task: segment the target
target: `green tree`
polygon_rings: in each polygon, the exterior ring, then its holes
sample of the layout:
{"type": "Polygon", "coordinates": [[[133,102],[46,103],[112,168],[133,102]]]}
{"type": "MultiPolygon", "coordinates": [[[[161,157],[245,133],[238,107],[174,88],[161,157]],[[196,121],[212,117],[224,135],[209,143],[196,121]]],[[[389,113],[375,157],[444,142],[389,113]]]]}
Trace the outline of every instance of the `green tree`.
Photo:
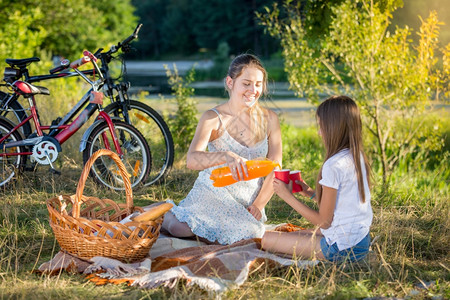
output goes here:
{"type": "Polygon", "coordinates": [[[191,10],[192,20],[192,30],[194,34],[196,43],[200,48],[217,49],[220,43],[226,42],[230,47],[230,52],[234,54],[245,52],[250,50],[260,55],[268,55],[267,50],[277,48],[271,44],[271,39],[263,33],[264,28],[258,24],[255,13],[262,10],[264,6],[274,2],[273,0],[231,0],[227,1],[215,0],[192,0],[191,10]]]}
{"type": "Polygon", "coordinates": [[[139,35],[139,42],[134,46],[139,50],[137,51],[140,55],[140,58],[144,58],[149,56],[158,57],[165,51],[163,41],[166,35],[162,29],[162,25],[165,18],[166,9],[168,2],[164,0],[143,1],[137,0],[132,0],[132,2],[136,8],[136,13],[139,17],[140,21],[143,25],[139,35]]]}
{"type": "Polygon", "coordinates": [[[0,5],[2,13],[0,17],[0,44],[2,48],[2,57],[6,54],[12,58],[26,57],[46,53],[50,55],[61,55],[72,60],[81,56],[81,51],[85,49],[93,51],[100,47],[104,47],[110,44],[116,43],[129,35],[137,24],[137,18],[133,15],[134,9],[129,0],[117,1],[95,0],[25,0],[21,1],[1,0],[0,5]]]}
{"type": "Polygon", "coordinates": [[[440,23],[435,12],[431,12],[428,18],[421,23],[418,45],[413,45],[410,36],[412,32],[409,28],[397,28],[393,33],[388,30],[393,10],[397,7],[395,1],[375,2],[367,0],[352,1],[348,0],[331,8],[332,12],[331,22],[326,34],[322,35],[319,40],[308,39],[307,29],[297,7],[291,1],[287,1],[283,7],[288,18],[280,19],[280,9],[276,4],[264,14],[259,14],[260,21],[267,27],[270,34],[280,39],[285,61],[285,67],[291,87],[301,96],[306,96],[313,101],[317,101],[319,93],[334,94],[346,93],[357,101],[362,110],[364,123],[372,142],[370,150],[375,157],[375,162],[380,164],[384,185],[388,184],[391,171],[401,160],[416,158],[418,153],[427,153],[442,146],[435,132],[424,128],[423,120],[433,103],[431,99],[444,95],[449,84],[448,69],[449,46],[443,50],[443,64],[438,64],[438,36],[440,23]]]}
{"type": "Polygon", "coordinates": [[[39,7],[28,7],[24,6],[20,7],[13,4],[10,7],[5,1],[0,0],[0,9],[3,13],[0,16],[0,61],[3,63],[6,58],[31,57],[36,54],[36,48],[40,46],[48,33],[42,26],[35,26],[31,31],[30,29],[34,24],[36,20],[38,20],[45,15],[39,7]]]}
{"type": "Polygon", "coordinates": [[[278,50],[278,41],[268,35],[264,35],[264,28],[258,22],[255,16],[255,11],[262,11],[265,5],[269,5],[275,0],[247,0],[243,1],[233,0],[226,1],[216,0],[175,0],[163,1],[159,0],[145,1],[132,0],[137,8],[136,12],[144,25],[141,36],[141,42],[135,46],[143,56],[152,57],[158,57],[162,54],[190,55],[202,49],[216,50],[221,43],[227,43],[230,47],[230,53],[234,54],[248,51],[252,51],[260,55],[268,56],[278,50]]]}
{"type": "Polygon", "coordinates": [[[167,3],[165,19],[164,17],[162,24],[162,27],[164,47],[171,53],[177,53],[191,54],[195,52],[197,48],[191,28],[192,21],[190,17],[186,17],[191,15],[191,4],[189,0],[172,0],[167,3]]]}

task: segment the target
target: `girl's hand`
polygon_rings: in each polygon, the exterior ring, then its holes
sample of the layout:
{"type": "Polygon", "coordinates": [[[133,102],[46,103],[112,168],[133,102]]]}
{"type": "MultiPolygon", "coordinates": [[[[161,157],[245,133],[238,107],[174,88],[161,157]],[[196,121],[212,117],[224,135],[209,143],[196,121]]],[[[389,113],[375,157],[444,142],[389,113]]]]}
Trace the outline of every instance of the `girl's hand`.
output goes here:
{"type": "Polygon", "coordinates": [[[302,191],[299,192],[299,194],[305,197],[311,197],[314,193],[315,191],[308,186],[310,185],[306,184],[303,180],[296,180],[295,182],[301,186],[302,187],[302,191]]]}
{"type": "Polygon", "coordinates": [[[244,176],[248,178],[248,172],[246,163],[246,160],[240,156],[230,151],[227,151],[225,155],[226,157],[227,166],[230,168],[232,175],[233,179],[237,181],[243,180],[244,176]]]}
{"type": "Polygon", "coordinates": [[[292,195],[292,181],[289,182],[289,184],[284,183],[283,181],[274,177],[273,186],[274,191],[278,196],[284,200],[288,197],[286,196],[292,195]]]}
{"type": "Polygon", "coordinates": [[[259,221],[262,217],[262,214],[260,210],[254,205],[250,205],[247,209],[251,215],[252,214],[255,218],[255,219],[259,221]]]}

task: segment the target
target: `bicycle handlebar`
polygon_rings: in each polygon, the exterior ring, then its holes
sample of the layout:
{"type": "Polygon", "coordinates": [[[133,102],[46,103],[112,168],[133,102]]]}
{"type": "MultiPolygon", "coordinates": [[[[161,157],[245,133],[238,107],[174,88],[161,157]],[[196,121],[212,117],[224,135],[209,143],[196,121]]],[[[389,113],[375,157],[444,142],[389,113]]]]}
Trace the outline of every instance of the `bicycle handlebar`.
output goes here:
{"type": "Polygon", "coordinates": [[[94,54],[95,57],[99,58],[103,55],[106,57],[108,57],[120,50],[121,48],[125,48],[131,41],[137,38],[138,38],[138,34],[143,24],[138,24],[134,31],[131,35],[121,42],[120,42],[116,45],[111,46],[110,50],[107,52],[102,53],[103,49],[104,48],[99,48],[94,54]]]}
{"type": "Polygon", "coordinates": [[[132,34],[124,40],[116,45],[113,45],[108,52],[102,53],[103,48],[99,48],[94,54],[87,50],[83,51],[83,57],[71,63],[66,60],[62,61],[60,66],[54,68],[49,70],[50,74],[54,74],[63,70],[70,66],[71,68],[76,69],[82,65],[90,61],[95,63],[103,54],[108,63],[111,59],[111,55],[121,49],[127,47],[130,42],[137,38],[138,38],[138,34],[143,24],[138,24],[132,34]],[[67,61],[67,63],[63,62],[67,61]]]}
{"type": "Polygon", "coordinates": [[[71,64],[70,62],[70,67],[74,69],[76,69],[82,65],[92,60],[90,58],[89,56],[83,56],[83,57],[77,60],[72,62],[71,64]]]}
{"type": "Polygon", "coordinates": [[[50,70],[49,71],[50,74],[54,74],[63,70],[64,70],[70,66],[70,61],[68,59],[64,59],[63,61],[62,59],[60,66],[58,66],[50,70]]]}
{"type": "MultiPolygon", "coordinates": [[[[138,37],[138,34],[143,24],[138,24],[134,31],[132,35],[131,35],[120,43],[118,44],[122,46],[126,45],[138,37]]],[[[120,48],[119,46],[118,48],[120,48]]]]}
{"type": "Polygon", "coordinates": [[[87,50],[83,51],[83,55],[86,56],[88,56],[93,62],[97,62],[98,59],[90,52],[90,51],[87,50]]]}

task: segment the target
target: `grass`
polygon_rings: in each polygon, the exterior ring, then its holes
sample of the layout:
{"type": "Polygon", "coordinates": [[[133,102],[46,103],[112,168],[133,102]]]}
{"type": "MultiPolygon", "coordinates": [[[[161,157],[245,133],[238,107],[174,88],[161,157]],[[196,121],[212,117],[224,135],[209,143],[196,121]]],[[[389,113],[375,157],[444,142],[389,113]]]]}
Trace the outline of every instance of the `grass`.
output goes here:
{"type": "MultiPolygon", "coordinates": [[[[274,269],[262,264],[240,288],[226,292],[221,298],[234,299],[352,299],[376,297],[389,297],[419,299],[450,299],[449,212],[448,161],[444,160],[432,169],[419,168],[394,174],[396,179],[391,189],[385,191],[378,185],[373,191],[372,205],[374,210],[372,238],[377,237],[370,255],[364,263],[351,265],[320,264],[307,270],[294,267],[274,269]]],[[[61,155],[58,166],[63,174],[59,176],[50,174],[45,167],[39,167],[36,172],[26,173],[16,181],[12,189],[0,193],[0,299],[57,299],[61,298],[80,299],[203,299],[216,297],[196,287],[188,287],[184,281],[180,282],[172,289],[162,287],[152,290],[135,289],[124,285],[98,287],[86,281],[82,276],[64,273],[52,277],[30,273],[41,264],[49,260],[59,249],[48,222],[48,214],[45,204],[46,199],[62,194],[74,194],[81,171],[81,155],[68,149],[69,156],[61,155]]],[[[313,182],[322,158],[320,142],[314,128],[298,129],[284,125],[283,129],[284,135],[284,167],[303,170],[302,177],[308,182],[313,182]]],[[[196,178],[197,173],[184,168],[184,158],[179,158],[165,184],[141,189],[134,192],[135,205],[144,205],[170,198],[178,202],[188,193],[196,178]]],[[[268,220],[273,223],[288,222],[306,227],[312,226],[275,195],[267,206],[268,220]]],[[[125,195],[103,189],[89,180],[83,194],[123,201],[125,195]]]]}

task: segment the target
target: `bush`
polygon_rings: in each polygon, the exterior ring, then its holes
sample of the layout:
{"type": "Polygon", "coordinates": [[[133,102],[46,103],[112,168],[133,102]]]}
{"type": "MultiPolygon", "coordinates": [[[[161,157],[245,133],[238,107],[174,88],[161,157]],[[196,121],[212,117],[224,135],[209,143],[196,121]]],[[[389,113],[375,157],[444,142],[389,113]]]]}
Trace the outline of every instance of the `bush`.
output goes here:
{"type": "Polygon", "coordinates": [[[194,136],[198,121],[196,116],[198,112],[196,107],[197,101],[192,97],[194,94],[194,88],[190,87],[190,85],[194,80],[195,71],[193,67],[188,73],[185,78],[179,76],[178,71],[174,63],[174,70],[172,71],[165,66],[169,84],[172,90],[172,94],[175,98],[178,108],[176,113],[169,121],[169,126],[172,133],[176,152],[179,152],[185,154],[194,136]]]}

